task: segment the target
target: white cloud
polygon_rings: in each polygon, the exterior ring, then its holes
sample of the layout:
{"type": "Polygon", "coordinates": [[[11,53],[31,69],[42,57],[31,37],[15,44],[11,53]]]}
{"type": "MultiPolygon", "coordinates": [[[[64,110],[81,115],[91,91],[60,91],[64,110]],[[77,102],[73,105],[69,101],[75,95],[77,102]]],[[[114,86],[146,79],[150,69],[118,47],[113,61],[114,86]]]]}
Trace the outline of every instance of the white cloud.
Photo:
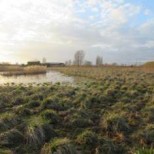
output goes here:
{"type": "Polygon", "coordinates": [[[154,35],[154,29],[153,31],[154,23],[154,18],[151,20],[149,20],[141,25],[139,28],[140,33],[144,34],[142,35],[146,35],[150,36],[154,35]]]}
{"type": "Polygon", "coordinates": [[[104,0],[102,4],[101,5],[102,10],[101,15],[102,13],[102,19],[108,22],[106,23],[109,24],[123,24],[127,22],[128,22],[129,18],[139,13],[141,8],[139,7],[141,6],[136,6],[129,3],[123,3],[123,1],[119,2],[121,1],[110,1],[104,0]]]}
{"type": "Polygon", "coordinates": [[[133,28],[129,27],[132,19],[143,11],[141,6],[138,6],[131,3],[127,3],[123,0],[86,0],[81,2],[80,0],[60,0],[62,1],[54,0],[23,0],[19,1],[15,0],[0,0],[0,40],[1,44],[0,53],[6,52],[9,53],[13,53],[21,58],[23,54],[26,60],[37,55],[39,58],[45,54],[52,59],[61,60],[65,60],[67,58],[72,56],[74,51],[79,49],[83,49],[95,52],[100,49],[105,50],[105,54],[117,53],[117,55],[124,54],[128,55],[131,51],[135,53],[140,52],[141,48],[152,50],[154,37],[153,30],[154,22],[152,20],[133,28]],[[61,54],[63,52],[67,55],[61,54]]]}

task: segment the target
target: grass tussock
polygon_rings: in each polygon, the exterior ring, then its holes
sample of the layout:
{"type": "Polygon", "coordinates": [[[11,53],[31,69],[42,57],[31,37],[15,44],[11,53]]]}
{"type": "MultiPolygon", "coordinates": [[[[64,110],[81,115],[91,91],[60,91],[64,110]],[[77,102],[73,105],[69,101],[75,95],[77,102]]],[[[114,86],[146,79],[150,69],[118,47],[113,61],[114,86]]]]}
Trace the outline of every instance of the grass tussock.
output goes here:
{"type": "Polygon", "coordinates": [[[60,154],[58,153],[65,154],[69,154],[67,153],[72,154],[79,154],[79,153],[75,147],[75,146],[71,144],[71,141],[67,138],[58,138],[60,139],[55,139],[50,143],[44,145],[41,151],[41,154],[60,154]]]}
{"type": "Polygon", "coordinates": [[[61,68],[61,70],[67,74],[72,74],[75,76],[85,76],[83,82],[74,86],[58,84],[44,84],[37,86],[9,85],[0,87],[0,153],[29,154],[34,154],[38,153],[45,154],[69,154],[104,154],[152,154],[154,147],[154,95],[154,74],[150,73],[128,70],[130,71],[98,68],[90,70],[87,66],[87,68],[81,68],[73,71],[72,68],[61,68]]]}

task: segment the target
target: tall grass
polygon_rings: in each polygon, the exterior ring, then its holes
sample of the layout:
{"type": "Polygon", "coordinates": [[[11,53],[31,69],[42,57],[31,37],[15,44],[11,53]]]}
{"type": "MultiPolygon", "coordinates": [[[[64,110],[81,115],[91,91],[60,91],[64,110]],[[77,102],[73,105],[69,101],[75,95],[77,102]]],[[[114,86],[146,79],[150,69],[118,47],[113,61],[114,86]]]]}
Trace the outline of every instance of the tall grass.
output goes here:
{"type": "Polygon", "coordinates": [[[54,153],[69,154],[83,153],[88,154],[129,154],[140,154],[153,153],[154,143],[154,82],[153,74],[130,69],[129,71],[116,68],[99,68],[91,67],[83,68],[81,67],[76,70],[66,67],[59,69],[60,70],[67,74],[71,74],[75,76],[81,76],[93,78],[90,80],[86,80],[78,85],[73,86],[58,84],[52,85],[49,83],[36,86],[29,85],[29,86],[18,85],[0,86],[0,149],[11,150],[18,154],[33,154],[37,153],[48,154],[54,153]],[[143,146],[147,149],[142,149],[143,146]]]}
{"type": "Polygon", "coordinates": [[[0,65],[0,72],[6,72],[19,71],[23,71],[23,67],[16,65],[0,65]]]}
{"type": "Polygon", "coordinates": [[[36,65],[34,66],[28,66],[24,68],[24,73],[27,74],[39,74],[46,73],[47,69],[47,67],[45,66],[40,66],[36,65]]]}
{"type": "Polygon", "coordinates": [[[23,69],[15,71],[9,71],[9,70],[5,73],[2,74],[5,76],[20,75],[30,75],[41,74],[45,74],[47,71],[47,67],[45,66],[41,66],[36,65],[32,66],[28,66],[23,68],[23,69]]]}

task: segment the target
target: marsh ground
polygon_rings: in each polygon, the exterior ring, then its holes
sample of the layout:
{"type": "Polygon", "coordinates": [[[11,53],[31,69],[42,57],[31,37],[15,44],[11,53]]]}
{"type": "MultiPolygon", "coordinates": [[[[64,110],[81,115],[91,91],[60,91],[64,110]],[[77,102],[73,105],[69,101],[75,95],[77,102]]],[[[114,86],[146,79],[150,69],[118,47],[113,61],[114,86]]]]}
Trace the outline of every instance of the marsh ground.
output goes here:
{"type": "Polygon", "coordinates": [[[20,85],[9,85],[0,87],[0,153],[4,154],[8,154],[12,152],[16,154],[60,154],[115,154],[154,154],[154,140],[154,73],[142,71],[140,69],[124,68],[96,68],[82,67],[78,68],[70,67],[64,68],[53,68],[68,75],[84,77],[84,81],[75,86],[65,85],[59,83],[55,84],[44,83],[33,86],[31,85],[26,86],[20,85]],[[85,80],[89,78],[93,80],[85,80]]]}

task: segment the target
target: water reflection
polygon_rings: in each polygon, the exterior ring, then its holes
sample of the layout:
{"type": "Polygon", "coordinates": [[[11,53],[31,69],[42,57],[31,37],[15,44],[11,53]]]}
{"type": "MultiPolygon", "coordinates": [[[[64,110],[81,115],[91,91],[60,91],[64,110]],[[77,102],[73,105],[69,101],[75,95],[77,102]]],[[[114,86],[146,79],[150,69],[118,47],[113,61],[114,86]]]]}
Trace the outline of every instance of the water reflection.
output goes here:
{"type": "Polygon", "coordinates": [[[13,83],[17,84],[24,83],[22,84],[34,83],[38,84],[39,83],[44,83],[48,82],[55,83],[59,82],[62,83],[72,83],[74,82],[74,78],[72,77],[67,76],[59,72],[54,71],[50,71],[45,74],[35,75],[29,75],[25,76],[27,75],[14,76],[8,77],[0,75],[0,84],[13,83]]]}

